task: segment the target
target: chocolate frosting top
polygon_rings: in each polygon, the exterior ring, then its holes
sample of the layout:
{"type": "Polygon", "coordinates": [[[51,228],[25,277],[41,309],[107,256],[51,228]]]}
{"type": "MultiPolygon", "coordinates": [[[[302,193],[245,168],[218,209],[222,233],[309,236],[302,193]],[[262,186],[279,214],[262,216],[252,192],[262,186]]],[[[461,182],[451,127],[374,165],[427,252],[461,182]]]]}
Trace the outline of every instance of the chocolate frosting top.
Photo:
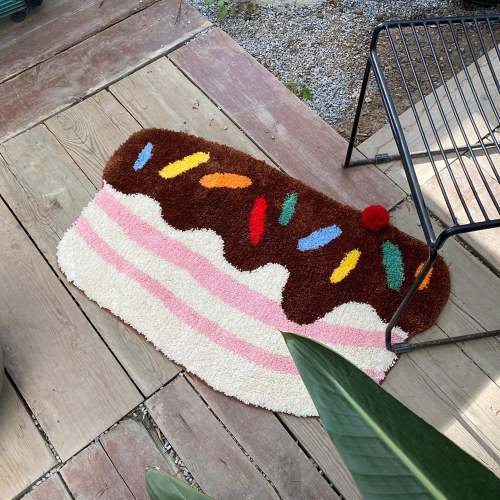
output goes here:
{"type": "MultiPolygon", "coordinates": [[[[291,273],[283,291],[282,308],[289,319],[300,324],[312,323],[339,305],[351,301],[371,304],[385,323],[389,320],[413,281],[416,270],[427,258],[427,246],[389,224],[379,232],[370,231],[361,224],[361,212],[337,202],[261,161],[235,149],[180,132],[149,128],[133,134],[111,157],[104,170],[103,179],[122,193],[146,195],[160,202],[163,217],[171,226],[181,230],[210,228],[223,238],[225,258],[239,270],[252,270],[269,263],[279,263],[291,273]],[[404,268],[404,280],[399,290],[388,288],[381,247],[384,241],[399,245],[404,268]],[[209,153],[209,161],[170,178],[163,178],[159,173],[165,166],[198,152],[209,153]],[[207,187],[199,182],[205,175],[216,173],[230,173],[248,177],[252,184],[239,188],[207,187]],[[341,234],[327,244],[315,249],[300,251],[297,242],[317,230],[332,226],[340,228],[341,234]],[[355,248],[362,252],[356,266],[341,282],[330,283],[330,276],[346,254],[355,248]],[[287,225],[279,223],[283,202],[290,193],[297,193],[296,209],[287,225]],[[152,145],[150,158],[136,163],[148,142],[152,145]],[[249,221],[254,218],[254,241],[249,233],[249,221]],[[263,233],[256,243],[260,225],[263,233]]],[[[446,264],[438,257],[427,287],[417,293],[402,317],[399,326],[411,334],[424,330],[432,326],[447,300],[449,293],[449,276],[446,264]]],[[[370,189],[369,185],[360,185],[358,189],[370,189]]]]}

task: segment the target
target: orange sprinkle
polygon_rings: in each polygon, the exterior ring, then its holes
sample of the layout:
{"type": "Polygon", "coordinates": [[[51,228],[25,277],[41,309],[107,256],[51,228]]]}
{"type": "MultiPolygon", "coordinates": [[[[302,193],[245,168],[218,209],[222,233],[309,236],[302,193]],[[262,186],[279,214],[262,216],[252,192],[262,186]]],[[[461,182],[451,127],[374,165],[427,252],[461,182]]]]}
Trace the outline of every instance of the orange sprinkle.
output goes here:
{"type": "Polygon", "coordinates": [[[251,179],[247,176],[230,173],[226,173],[216,172],[216,173],[204,175],[199,181],[202,186],[206,188],[228,188],[233,189],[244,188],[249,187],[252,183],[251,179]]]}
{"type": "MultiPolygon", "coordinates": [[[[423,290],[427,288],[430,282],[431,277],[433,272],[433,268],[431,267],[427,274],[424,278],[419,286],[418,290],[423,290]]],[[[415,272],[415,277],[417,277],[423,268],[425,263],[421,263],[418,267],[415,272]]]]}

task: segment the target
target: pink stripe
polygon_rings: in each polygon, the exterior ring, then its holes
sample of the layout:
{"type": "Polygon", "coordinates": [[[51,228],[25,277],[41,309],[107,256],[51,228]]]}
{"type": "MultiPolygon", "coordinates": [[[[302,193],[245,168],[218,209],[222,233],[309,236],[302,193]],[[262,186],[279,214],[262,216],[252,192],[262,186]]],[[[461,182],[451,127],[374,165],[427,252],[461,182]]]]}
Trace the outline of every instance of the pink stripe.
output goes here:
{"type": "Polygon", "coordinates": [[[76,224],[76,230],[88,245],[104,260],[110,264],[116,269],[134,280],[153,296],[160,300],[170,313],[192,328],[218,345],[256,364],[274,371],[297,375],[297,370],[291,358],[267,352],[243,340],[236,338],[232,334],[206,318],[200,315],[168,290],[159,282],[142,271],[132,263],[126,260],[107,244],[92,228],[87,220],[81,215],[76,224]]]}
{"type": "Polygon", "coordinates": [[[129,238],[159,257],[188,271],[204,287],[229,305],[275,329],[282,331],[291,331],[333,345],[385,348],[384,331],[367,330],[333,324],[320,320],[308,325],[299,325],[288,320],[279,304],[232,278],[219,269],[203,256],[191,250],[188,246],[161,232],[134,214],[108,191],[100,190],[93,201],[113,220],[120,225],[129,238]]]}

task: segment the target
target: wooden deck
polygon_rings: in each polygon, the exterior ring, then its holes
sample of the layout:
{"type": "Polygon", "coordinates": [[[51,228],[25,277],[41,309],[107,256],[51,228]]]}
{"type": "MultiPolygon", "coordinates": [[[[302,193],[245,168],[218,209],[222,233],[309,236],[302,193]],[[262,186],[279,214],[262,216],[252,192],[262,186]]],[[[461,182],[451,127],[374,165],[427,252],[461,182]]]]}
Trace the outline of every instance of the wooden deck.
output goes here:
{"type": "MultiPolygon", "coordinates": [[[[278,414],[245,405],[214,391],[161,355],[146,341],[66,282],[55,262],[56,243],[101,184],[101,172],[107,158],[129,134],[143,127],[162,127],[189,132],[242,149],[338,199],[360,208],[375,202],[391,207],[392,222],[417,237],[421,235],[398,163],[379,170],[373,166],[345,171],[340,168],[346,145],[342,138],[229,38],[184,4],[178,17],[178,0],[84,2],[53,0],[40,15],[50,37],[32,17],[18,34],[9,26],[12,43],[0,51],[0,255],[0,342],[4,350],[8,380],[0,398],[0,500],[24,496],[29,500],[82,498],[146,499],[142,473],[147,466],[158,466],[182,478],[186,469],[205,492],[220,499],[258,498],[309,499],[359,498],[354,483],[317,419],[278,414]],[[41,47],[40,52],[22,52],[20,46],[29,42],[41,47]]],[[[382,386],[500,476],[500,341],[494,338],[403,355],[382,386]]],[[[452,239],[442,251],[452,274],[452,296],[438,322],[424,337],[435,338],[500,326],[500,249],[498,230],[469,238],[466,245],[452,239]]],[[[386,127],[358,148],[367,156],[386,147],[390,132],[386,127]]],[[[427,171],[428,190],[432,194],[432,175],[427,171]]]]}

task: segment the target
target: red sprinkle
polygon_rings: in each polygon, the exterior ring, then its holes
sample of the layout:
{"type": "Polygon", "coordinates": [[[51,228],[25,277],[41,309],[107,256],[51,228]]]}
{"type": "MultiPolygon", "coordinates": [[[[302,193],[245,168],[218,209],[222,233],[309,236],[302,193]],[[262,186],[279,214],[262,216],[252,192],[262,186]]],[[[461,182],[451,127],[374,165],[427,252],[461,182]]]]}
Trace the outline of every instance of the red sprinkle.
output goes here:
{"type": "Polygon", "coordinates": [[[361,221],[363,226],[368,229],[372,231],[379,231],[388,225],[389,219],[389,213],[383,206],[379,205],[373,205],[364,209],[361,215],[361,221]]]}
{"type": "Polygon", "coordinates": [[[267,207],[267,199],[263,196],[258,196],[255,200],[249,216],[249,236],[251,244],[255,246],[260,242],[263,236],[265,229],[265,223],[267,207]]]}

